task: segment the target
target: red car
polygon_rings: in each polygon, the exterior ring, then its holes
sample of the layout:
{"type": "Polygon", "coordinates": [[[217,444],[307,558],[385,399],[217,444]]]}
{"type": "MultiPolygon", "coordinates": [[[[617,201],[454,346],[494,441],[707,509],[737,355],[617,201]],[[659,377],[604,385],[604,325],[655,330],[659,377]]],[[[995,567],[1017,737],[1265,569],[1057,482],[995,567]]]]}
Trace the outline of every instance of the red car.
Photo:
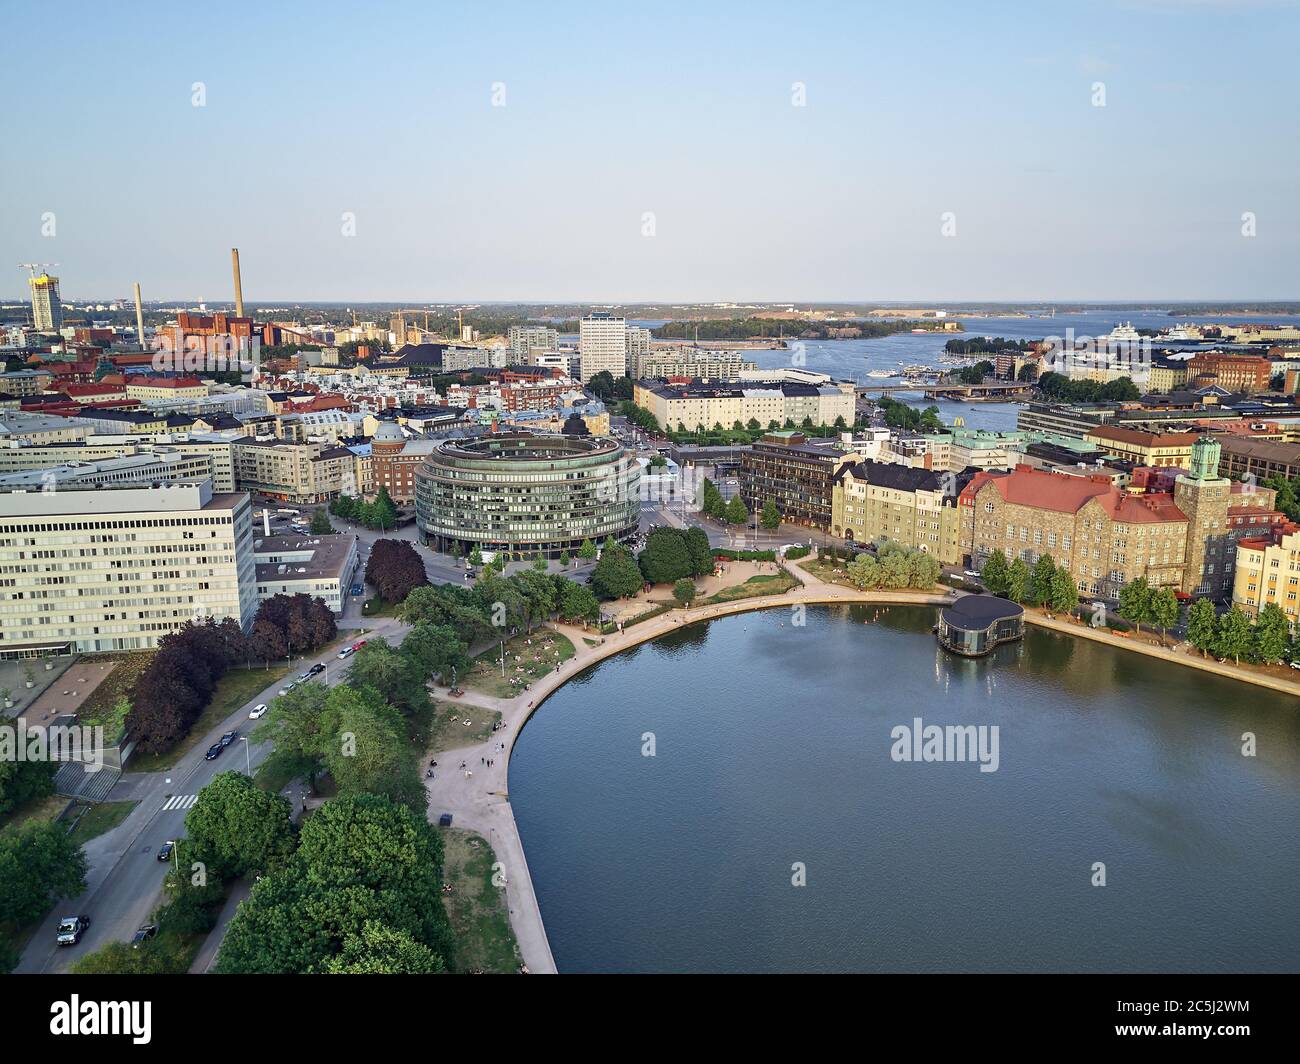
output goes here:
{"type": "Polygon", "coordinates": [[[366,645],[367,641],[363,640],[355,644],[353,644],[351,648],[354,652],[359,650],[366,645]]]}

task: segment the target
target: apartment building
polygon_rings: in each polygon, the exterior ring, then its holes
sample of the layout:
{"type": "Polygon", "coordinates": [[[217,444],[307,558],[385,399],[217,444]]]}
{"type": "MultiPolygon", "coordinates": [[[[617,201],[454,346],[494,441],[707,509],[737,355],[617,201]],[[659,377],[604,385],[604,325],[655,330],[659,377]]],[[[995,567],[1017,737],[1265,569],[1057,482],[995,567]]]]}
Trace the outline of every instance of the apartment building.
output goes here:
{"type": "Polygon", "coordinates": [[[1107,425],[1095,427],[1084,435],[1085,442],[1093,444],[1106,453],[1132,462],[1136,465],[1154,467],[1175,466],[1183,468],[1190,468],[1193,447],[1199,438],[1199,434],[1194,432],[1172,432],[1158,433],[1107,425]]]}
{"type": "MultiPolygon", "coordinates": [[[[297,444],[277,439],[261,439],[243,438],[233,443],[234,474],[238,490],[261,492],[274,498],[297,503],[317,503],[332,497],[328,483],[321,480],[333,470],[328,464],[318,470],[315,460],[324,449],[320,444],[308,443],[297,444]]],[[[332,493],[337,494],[338,489],[336,484],[332,493]]]]}
{"type": "Polygon", "coordinates": [[[548,352],[557,351],[559,347],[559,332],[551,327],[536,325],[517,325],[509,327],[508,342],[512,360],[517,363],[525,363],[533,351],[548,352]]]}
{"type": "Polygon", "coordinates": [[[1274,366],[1269,359],[1259,356],[1235,355],[1218,352],[1207,352],[1195,355],[1188,361],[1188,381],[1194,387],[1206,387],[1215,385],[1229,392],[1241,392],[1252,394],[1268,390],[1274,366]]]}
{"type": "Polygon", "coordinates": [[[1300,622],[1300,526],[1288,521],[1276,526],[1263,535],[1245,538],[1238,542],[1236,552],[1236,567],[1232,597],[1232,602],[1250,616],[1255,618],[1264,605],[1271,603],[1279,606],[1293,625],[1300,622]]]}
{"type": "Polygon", "coordinates": [[[626,321],[623,317],[604,312],[595,312],[580,319],[579,350],[581,361],[581,382],[586,385],[597,373],[608,372],[615,378],[625,375],[627,371],[628,338],[626,321]]]}
{"type": "Polygon", "coordinates": [[[958,564],[962,561],[961,524],[957,502],[960,489],[965,482],[954,475],[921,468],[867,460],[847,463],[839,468],[833,478],[831,534],[864,545],[886,539],[933,554],[944,564],[958,564]]]}
{"type": "Polygon", "coordinates": [[[1220,473],[1233,479],[1250,478],[1259,482],[1275,475],[1290,479],[1300,476],[1300,444],[1278,443],[1229,434],[1221,434],[1216,437],[1221,447],[1220,473]]]}
{"type": "Polygon", "coordinates": [[[79,485],[55,492],[17,491],[0,494],[0,658],[33,657],[51,653],[117,651],[153,648],[163,636],[191,620],[235,618],[247,631],[256,610],[257,596],[252,543],[252,514],[247,494],[215,494],[209,480],[144,488],[79,485]]]}
{"type": "Polygon", "coordinates": [[[634,363],[633,374],[634,378],[685,378],[724,382],[740,381],[744,372],[757,372],[757,364],[743,358],[741,351],[722,349],[717,350],[681,346],[670,348],[647,349],[634,363]]]}
{"type": "Polygon", "coordinates": [[[738,420],[743,426],[753,422],[773,430],[789,425],[796,428],[804,424],[805,417],[812,426],[852,425],[855,415],[855,397],[852,383],[816,385],[792,381],[769,382],[745,381],[735,385],[719,385],[695,383],[674,384],[652,381],[639,381],[634,384],[634,402],[655,416],[661,426],[674,430],[681,426],[688,430],[719,425],[730,429],[738,420]]]}
{"type": "Polygon", "coordinates": [[[813,441],[799,432],[773,432],[762,437],[740,456],[739,489],[742,500],[751,513],[759,512],[768,500],[773,502],[785,521],[826,530],[831,525],[834,476],[841,467],[860,458],[856,453],[844,453],[833,440],[813,441]]]}
{"type": "Polygon", "coordinates": [[[181,399],[197,399],[206,397],[209,393],[208,385],[202,380],[192,377],[173,377],[142,376],[126,378],[125,389],[127,397],[144,402],[181,399]]]}

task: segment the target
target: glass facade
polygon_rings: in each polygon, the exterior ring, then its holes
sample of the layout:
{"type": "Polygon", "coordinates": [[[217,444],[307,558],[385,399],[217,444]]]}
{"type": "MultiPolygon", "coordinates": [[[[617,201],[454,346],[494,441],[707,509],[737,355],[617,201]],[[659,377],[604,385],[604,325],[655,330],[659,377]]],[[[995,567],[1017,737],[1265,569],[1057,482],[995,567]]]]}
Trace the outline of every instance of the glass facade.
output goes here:
{"type": "Polygon", "coordinates": [[[564,551],[574,552],[584,540],[625,539],[634,533],[640,518],[640,464],[612,439],[554,435],[496,434],[472,442],[449,441],[436,450],[416,475],[416,510],[421,539],[441,550],[491,550],[555,556],[564,551]]]}

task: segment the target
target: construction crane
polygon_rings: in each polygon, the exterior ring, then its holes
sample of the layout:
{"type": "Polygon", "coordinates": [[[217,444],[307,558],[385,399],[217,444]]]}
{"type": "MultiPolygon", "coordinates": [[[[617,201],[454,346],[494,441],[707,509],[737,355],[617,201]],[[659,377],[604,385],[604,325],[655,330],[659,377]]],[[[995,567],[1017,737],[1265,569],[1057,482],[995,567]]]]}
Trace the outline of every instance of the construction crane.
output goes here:
{"type": "Polygon", "coordinates": [[[18,264],[18,268],[25,268],[29,269],[32,279],[38,276],[38,268],[43,273],[48,273],[48,268],[56,267],[61,264],[55,263],[24,263],[18,264]]]}

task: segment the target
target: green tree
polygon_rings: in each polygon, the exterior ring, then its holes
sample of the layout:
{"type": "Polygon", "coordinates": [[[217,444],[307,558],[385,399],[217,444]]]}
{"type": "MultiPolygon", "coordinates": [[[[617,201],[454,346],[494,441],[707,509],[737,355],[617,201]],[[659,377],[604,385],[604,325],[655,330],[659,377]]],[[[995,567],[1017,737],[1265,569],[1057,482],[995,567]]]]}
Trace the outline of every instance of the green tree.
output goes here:
{"type": "Polygon", "coordinates": [[[860,590],[876,589],[882,585],[883,577],[879,563],[869,554],[864,552],[849,561],[846,568],[847,576],[854,587],[860,590]]]}
{"type": "Polygon", "coordinates": [[[1067,569],[1062,567],[1056,569],[1052,576],[1048,596],[1048,604],[1053,611],[1062,612],[1073,611],[1078,603],[1078,593],[1072,577],[1067,569]]]}
{"type": "Polygon", "coordinates": [[[326,535],[333,534],[334,530],[326,510],[317,507],[313,512],[309,530],[312,535],[326,535]]]}
{"type": "Polygon", "coordinates": [[[692,527],[685,530],[684,541],[691,558],[692,568],[690,574],[697,577],[709,575],[713,570],[714,558],[712,548],[705,530],[697,527],[692,527]]]}
{"type": "Polygon", "coordinates": [[[369,525],[373,527],[378,527],[382,530],[389,530],[395,527],[397,516],[397,509],[386,487],[381,485],[374,501],[370,504],[369,525]]]}
{"type": "Polygon", "coordinates": [[[1043,554],[1038,559],[1033,568],[1031,602],[1035,605],[1040,605],[1046,602],[1050,597],[1052,581],[1056,571],[1056,566],[1050,554],[1043,554]]]}
{"type": "Polygon", "coordinates": [[[85,890],[86,859],[80,847],[72,842],[65,825],[57,822],[29,820],[21,825],[0,832],[0,924],[23,925],[39,919],[58,897],[75,897],[85,890]]]}
{"type": "Polygon", "coordinates": [[[734,525],[744,525],[748,523],[750,515],[738,493],[726,503],[724,517],[727,522],[734,525]]]}
{"type": "Polygon", "coordinates": [[[1181,609],[1178,599],[1173,589],[1169,587],[1162,587],[1155,591],[1151,598],[1150,621],[1160,627],[1163,639],[1168,629],[1177,624],[1181,609]]]}
{"type": "Polygon", "coordinates": [[[638,563],[646,581],[653,584],[671,583],[683,577],[691,576],[693,569],[693,560],[682,532],[674,528],[658,528],[650,532],[646,539],[646,546],[638,558],[638,563]]]}
{"type": "Polygon", "coordinates": [[[1190,606],[1188,612],[1188,641],[1204,655],[1214,650],[1217,631],[1217,615],[1212,601],[1206,598],[1197,598],[1190,606]]]}
{"type": "Polygon", "coordinates": [[[689,606],[694,600],[696,596],[696,588],[694,582],[688,576],[675,581],[673,588],[673,595],[677,602],[684,606],[689,606]]]}
{"type": "Polygon", "coordinates": [[[560,596],[559,611],[562,617],[571,621],[594,621],[599,617],[600,609],[596,596],[588,586],[572,581],[566,581],[560,596]]]}
{"type": "Polygon", "coordinates": [[[998,548],[985,561],[981,571],[981,576],[988,590],[996,594],[1006,593],[1008,589],[1008,561],[1004,552],[998,548]]]}
{"type": "Polygon", "coordinates": [[[1271,602],[1264,605],[1260,610],[1256,620],[1254,638],[1254,655],[1258,660],[1267,664],[1277,663],[1285,658],[1290,636],[1290,626],[1285,613],[1276,603],[1271,602]]]}
{"type": "Polygon", "coordinates": [[[598,552],[596,547],[592,540],[588,538],[583,541],[578,550],[578,557],[584,560],[589,560],[595,558],[598,552]]]}
{"type": "Polygon", "coordinates": [[[336,732],[322,747],[322,759],[341,795],[381,795],[405,805],[421,816],[425,815],[427,795],[416,769],[414,753],[400,712],[372,690],[359,691],[348,685],[340,685],[330,692],[330,708],[336,722],[336,732]]]}
{"type": "Polygon", "coordinates": [[[1216,628],[1214,652],[1222,658],[1232,657],[1238,665],[1243,656],[1249,656],[1252,649],[1253,633],[1249,618],[1235,605],[1219,618],[1216,628]]]}
{"type": "Polygon", "coordinates": [[[50,795],[54,789],[54,777],[57,766],[53,761],[38,761],[20,760],[0,753],[0,819],[27,802],[50,795]]]}
{"type": "Polygon", "coordinates": [[[1139,577],[1122,586],[1119,596],[1119,616],[1135,624],[1137,631],[1141,632],[1141,623],[1150,621],[1152,617],[1152,601],[1153,591],[1145,577],[1139,577]]]}
{"type": "Polygon", "coordinates": [[[1007,570],[1006,585],[1006,593],[1009,599],[1018,603],[1024,603],[1028,600],[1032,592],[1032,574],[1026,562],[1017,556],[1010,564],[1007,570]]]}
{"type": "Polygon", "coordinates": [[[367,925],[373,923],[426,947],[448,968],[452,967],[453,941],[442,900],[443,856],[441,840],[423,815],[379,795],[345,795],[324,804],[303,826],[298,851],[289,866],[262,879],[236,913],[218,955],[216,970],[223,973],[309,973],[329,970],[330,963],[365,963],[364,958],[389,957],[389,947],[356,946],[346,958],[349,939],[360,938],[365,946],[367,925]]]}
{"type": "Polygon", "coordinates": [[[570,567],[572,561],[571,556],[567,550],[561,552],[559,558],[559,562],[562,568],[567,569],[570,567]]]}
{"type": "Polygon", "coordinates": [[[590,587],[599,598],[613,599],[632,596],[642,588],[643,575],[635,560],[627,549],[615,544],[605,549],[593,570],[590,580],[590,587]]]}
{"type": "Polygon", "coordinates": [[[760,524],[764,529],[773,530],[779,527],[781,523],[782,517],[773,499],[768,498],[764,503],[761,511],[760,524]]]}
{"type": "Polygon", "coordinates": [[[339,954],[324,961],[318,970],[326,974],[372,974],[417,975],[439,974],[446,970],[441,957],[407,933],[389,928],[375,921],[366,921],[358,933],[345,938],[339,954]]]}
{"type": "Polygon", "coordinates": [[[462,675],[472,664],[466,643],[462,641],[456,629],[452,626],[421,623],[412,628],[404,638],[400,650],[416,663],[422,675],[440,677],[449,683],[452,670],[462,675]]]}
{"type": "Polygon", "coordinates": [[[223,879],[239,878],[256,871],[265,872],[276,868],[293,854],[295,846],[291,804],[279,793],[269,793],[257,787],[250,777],[235,771],[220,773],[200,791],[196,802],[186,815],[187,848],[192,852],[194,860],[203,860],[223,879]]]}

